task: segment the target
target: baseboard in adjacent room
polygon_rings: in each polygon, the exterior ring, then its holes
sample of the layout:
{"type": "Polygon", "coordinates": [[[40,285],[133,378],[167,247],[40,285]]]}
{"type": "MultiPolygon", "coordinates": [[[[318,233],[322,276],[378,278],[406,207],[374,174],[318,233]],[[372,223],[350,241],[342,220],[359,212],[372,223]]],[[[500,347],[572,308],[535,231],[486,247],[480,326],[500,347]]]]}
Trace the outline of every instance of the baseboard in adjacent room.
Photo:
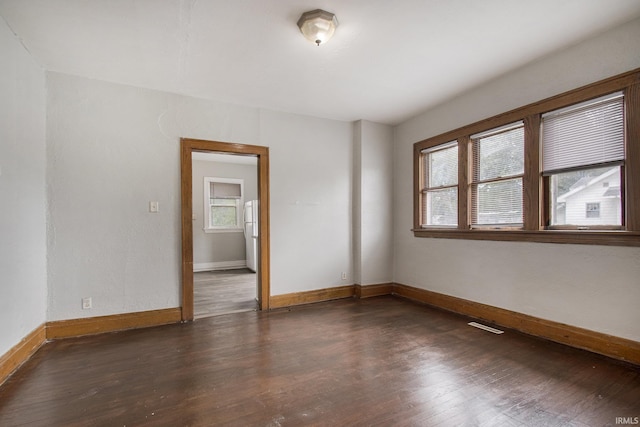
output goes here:
{"type": "Polygon", "coordinates": [[[0,385],[25,362],[43,345],[46,339],[46,325],[42,324],[31,332],[18,343],[2,356],[0,356],[0,385]]]}
{"type": "Polygon", "coordinates": [[[247,267],[246,260],[238,260],[234,261],[209,262],[205,263],[193,263],[193,272],[213,271],[220,270],[241,269],[247,267]]]}

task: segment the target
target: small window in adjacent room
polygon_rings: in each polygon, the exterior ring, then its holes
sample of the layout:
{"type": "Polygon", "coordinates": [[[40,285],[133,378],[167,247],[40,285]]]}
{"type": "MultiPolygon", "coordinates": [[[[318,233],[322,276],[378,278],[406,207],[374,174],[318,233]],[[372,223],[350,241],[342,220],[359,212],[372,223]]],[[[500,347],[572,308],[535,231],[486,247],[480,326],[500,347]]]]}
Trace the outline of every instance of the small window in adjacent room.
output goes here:
{"type": "Polygon", "coordinates": [[[624,103],[623,94],[619,92],[544,114],[542,120],[543,175],[549,202],[547,207],[548,211],[547,228],[620,228],[623,224],[624,201],[621,188],[625,156],[624,133],[624,103]]]}
{"type": "Polygon", "coordinates": [[[430,148],[422,151],[423,182],[422,199],[423,203],[421,223],[423,227],[455,227],[458,223],[458,146],[456,141],[430,148]]]}
{"type": "Polygon", "coordinates": [[[523,122],[519,122],[471,136],[473,144],[472,217],[471,225],[475,227],[523,227],[523,185],[524,163],[524,127],[523,122]]]}
{"type": "Polygon", "coordinates": [[[204,185],[205,231],[211,232],[222,231],[243,231],[242,217],[243,197],[243,179],[204,177],[204,185]]]}

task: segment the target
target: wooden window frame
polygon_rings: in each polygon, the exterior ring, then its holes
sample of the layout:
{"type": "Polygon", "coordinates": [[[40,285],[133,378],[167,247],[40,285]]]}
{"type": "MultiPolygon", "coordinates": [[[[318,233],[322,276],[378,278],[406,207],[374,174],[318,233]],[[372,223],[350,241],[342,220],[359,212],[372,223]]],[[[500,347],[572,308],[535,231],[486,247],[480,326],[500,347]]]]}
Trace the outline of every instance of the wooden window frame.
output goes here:
{"type": "MultiPolygon", "coordinates": [[[[517,179],[522,180],[524,190],[524,169],[522,174],[516,174],[481,180],[479,176],[481,168],[480,157],[476,152],[479,148],[480,141],[483,137],[474,138],[470,136],[471,143],[470,148],[472,154],[471,159],[470,179],[468,183],[471,199],[471,227],[474,229],[498,229],[503,230],[507,229],[514,230],[520,230],[524,229],[524,202],[523,205],[523,225],[513,223],[501,225],[499,224],[479,224],[477,216],[479,215],[479,204],[478,187],[483,184],[502,182],[517,179]]],[[[514,129],[512,129],[495,132],[493,135],[507,132],[514,129]]],[[[487,129],[490,132],[495,129],[487,129]]],[[[524,121],[522,127],[524,131],[524,121]]],[[[522,126],[518,126],[514,128],[519,128],[522,126]]],[[[523,193],[523,201],[524,199],[524,191],[523,193]]]]}
{"type": "MultiPolygon", "coordinates": [[[[458,142],[454,140],[449,142],[432,147],[430,147],[427,151],[421,152],[421,160],[420,158],[422,174],[420,178],[420,184],[421,200],[426,197],[429,191],[440,190],[454,188],[457,190],[457,195],[458,199],[456,202],[459,210],[459,181],[452,185],[448,185],[433,187],[429,186],[427,175],[427,167],[426,165],[428,156],[436,152],[437,152],[452,148],[458,142]]],[[[451,228],[455,229],[459,225],[444,225],[440,226],[436,225],[425,225],[424,227],[428,228],[432,227],[439,228],[451,228]]]]}
{"type": "Polygon", "coordinates": [[[414,215],[413,233],[415,237],[484,240],[629,246],[640,246],[640,68],[632,71],[609,78],[460,128],[416,143],[413,147],[414,215]],[[625,226],[623,230],[567,230],[545,229],[545,221],[548,216],[549,196],[547,190],[547,179],[541,175],[540,140],[541,114],[611,93],[623,90],[625,110],[625,158],[621,191],[625,200],[623,214],[625,226]],[[524,121],[525,131],[525,169],[523,179],[523,229],[486,229],[470,227],[472,162],[471,135],[509,124],[520,120],[524,121]],[[437,228],[432,226],[423,229],[421,223],[423,169],[422,162],[422,151],[454,140],[458,140],[458,218],[458,227],[437,228]]]}
{"type": "Polygon", "coordinates": [[[244,232],[244,227],[242,215],[242,209],[244,205],[244,180],[236,178],[204,177],[204,216],[205,220],[204,225],[204,233],[244,232]],[[223,226],[213,225],[211,222],[211,214],[215,207],[221,207],[232,206],[230,205],[212,205],[210,201],[213,199],[210,193],[210,183],[226,183],[239,184],[241,189],[241,194],[239,199],[236,199],[235,207],[236,211],[236,222],[234,226],[223,226]]]}

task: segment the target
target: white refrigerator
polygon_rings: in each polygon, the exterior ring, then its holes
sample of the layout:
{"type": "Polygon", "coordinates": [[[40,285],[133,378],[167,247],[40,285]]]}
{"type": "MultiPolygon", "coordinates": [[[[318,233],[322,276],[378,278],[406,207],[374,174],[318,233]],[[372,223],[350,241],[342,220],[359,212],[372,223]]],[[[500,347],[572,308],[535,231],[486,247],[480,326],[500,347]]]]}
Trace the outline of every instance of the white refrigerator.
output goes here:
{"type": "Polygon", "coordinates": [[[246,244],[246,259],[247,267],[255,273],[257,270],[257,251],[259,231],[258,226],[258,220],[259,204],[258,200],[252,200],[246,202],[244,206],[244,232],[246,244]]]}

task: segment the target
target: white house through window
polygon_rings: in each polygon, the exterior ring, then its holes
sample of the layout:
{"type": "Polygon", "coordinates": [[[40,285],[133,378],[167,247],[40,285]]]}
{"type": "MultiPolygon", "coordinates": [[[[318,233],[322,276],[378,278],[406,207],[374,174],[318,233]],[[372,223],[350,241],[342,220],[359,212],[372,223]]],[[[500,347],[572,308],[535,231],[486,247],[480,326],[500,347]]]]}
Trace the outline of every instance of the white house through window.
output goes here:
{"type": "Polygon", "coordinates": [[[597,203],[587,203],[586,206],[586,217],[589,218],[599,218],[600,216],[600,203],[596,202],[597,203]]]}
{"type": "Polygon", "coordinates": [[[622,226],[621,176],[625,158],[624,131],[624,101],[622,92],[618,92],[547,113],[542,116],[542,133],[543,175],[549,176],[550,214],[550,227],[576,226],[580,227],[597,226],[622,226]]]}

